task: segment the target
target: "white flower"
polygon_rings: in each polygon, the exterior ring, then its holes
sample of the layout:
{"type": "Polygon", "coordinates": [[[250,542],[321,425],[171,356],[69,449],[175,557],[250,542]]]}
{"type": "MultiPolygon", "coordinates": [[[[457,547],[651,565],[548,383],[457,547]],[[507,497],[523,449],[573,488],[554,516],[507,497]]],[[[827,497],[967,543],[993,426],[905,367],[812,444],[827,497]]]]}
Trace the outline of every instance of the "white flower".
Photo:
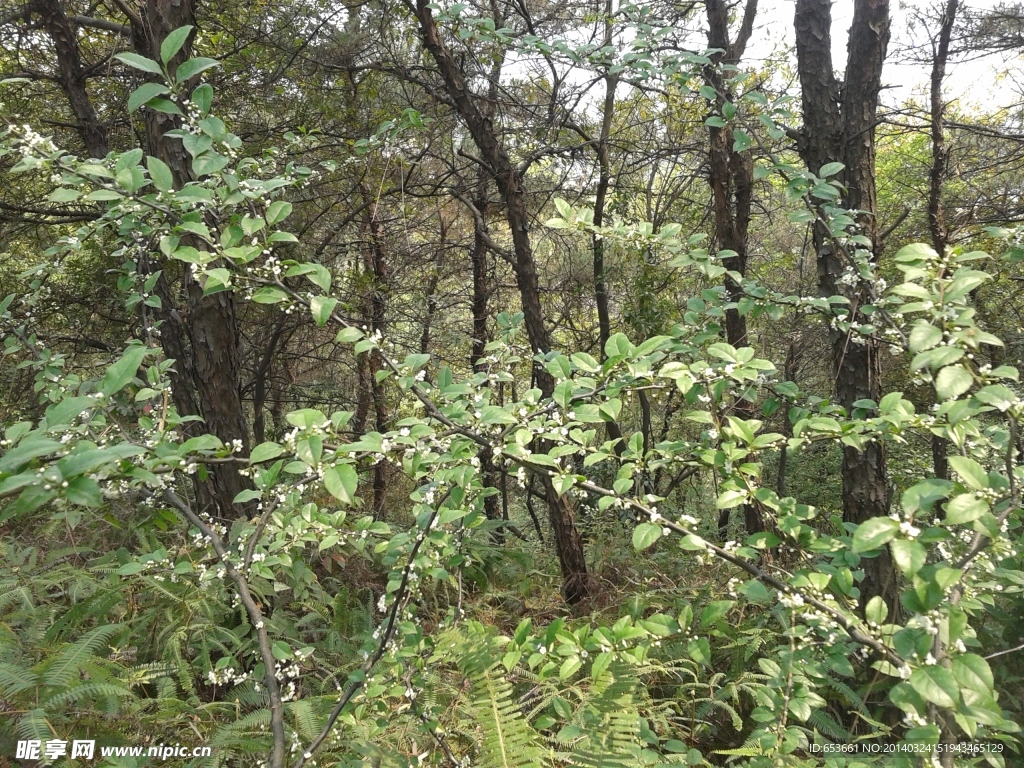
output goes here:
{"type": "Polygon", "coordinates": [[[905,521],[900,523],[900,529],[908,538],[913,539],[917,537],[921,532],[921,530],[908,521],[905,521]]]}

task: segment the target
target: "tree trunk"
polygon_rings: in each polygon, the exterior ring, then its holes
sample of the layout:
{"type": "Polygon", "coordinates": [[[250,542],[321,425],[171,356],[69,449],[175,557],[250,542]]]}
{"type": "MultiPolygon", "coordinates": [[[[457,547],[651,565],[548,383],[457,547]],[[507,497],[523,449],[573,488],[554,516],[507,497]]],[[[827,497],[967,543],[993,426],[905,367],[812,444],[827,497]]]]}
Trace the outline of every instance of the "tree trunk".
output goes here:
{"type": "MultiPolygon", "coordinates": [[[[604,77],[605,83],[605,96],[602,109],[602,120],[596,148],[599,175],[595,196],[593,223],[597,228],[603,225],[606,201],[612,178],[608,145],[613,122],[616,91],[619,80],[618,74],[605,73],[604,77]]],[[[599,348],[603,359],[605,346],[611,334],[611,326],[605,270],[605,240],[595,233],[592,237],[594,289],[599,328],[599,348]]],[[[605,28],[603,46],[612,46],[612,17],[613,7],[612,0],[607,0],[605,8],[605,28]]]]}
{"type": "MultiPolygon", "coordinates": [[[[370,278],[368,306],[372,331],[383,335],[386,330],[390,273],[386,252],[384,227],[379,218],[378,206],[375,201],[368,209],[368,225],[371,247],[365,251],[365,269],[370,278]]],[[[389,429],[389,416],[383,387],[376,374],[384,368],[381,352],[375,349],[368,352],[368,380],[374,408],[375,428],[379,433],[389,429]]],[[[380,460],[373,468],[373,506],[375,519],[382,520],[386,517],[386,496],[388,484],[388,463],[380,460]]],[[[369,197],[369,193],[364,189],[364,196],[369,197]]]]}
{"type": "Polygon", "coordinates": [[[447,235],[449,224],[442,213],[439,217],[439,231],[440,241],[436,250],[433,265],[424,288],[425,315],[420,338],[420,354],[429,354],[431,347],[431,336],[438,305],[437,291],[448,245],[447,235]]]}
{"type": "MultiPolygon", "coordinates": [[[[945,255],[948,239],[942,197],[942,188],[945,180],[948,158],[944,129],[944,105],[942,89],[948,59],[951,35],[960,0],[947,0],[941,20],[937,43],[935,47],[930,82],[930,96],[932,163],[929,176],[928,222],[933,246],[940,257],[945,255]]],[[[948,479],[948,441],[940,435],[932,435],[933,472],[937,478],[948,479]]]]}
{"type": "MultiPolygon", "coordinates": [[[[748,236],[753,195],[753,159],[750,152],[733,152],[731,135],[726,128],[709,127],[709,185],[711,189],[717,245],[720,251],[731,252],[722,255],[722,265],[744,277],[747,269],[748,236]]],[[[721,69],[722,65],[737,65],[742,56],[756,15],[757,0],[748,0],[735,42],[730,41],[728,21],[729,9],[724,0],[705,0],[708,23],[708,48],[720,51],[712,56],[712,64],[704,68],[704,80],[717,92],[715,112],[720,114],[723,106],[732,96],[721,69]]],[[[726,337],[729,344],[737,348],[749,345],[746,317],[735,308],[726,309],[725,323],[726,337]]],[[[747,504],[743,507],[745,528],[749,534],[768,530],[769,526],[757,505],[747,504]]],[[[736,303],[743,295],[741,284],[732,276],[726,275],[725,286],[730,303],[736,303]]],[[[742,419],[755,419],[754,404],[741,400],[735,403],[735,415],[742,419]]],[[[730,509],[720,511],[718,523],[720,538],[727,538],[730,509]]]]}
{"type": "MultiPolygon", "coordinates": [[[[882,250],[878,224],[875,178],[875,124],[882,69],[889,38],[889,0],[856,0],[853,24],[850,29],[845,85],[835,79],[831,57],[830,0],[797,0],[795,20],[799,75],[802,88],[804,121],[798,149],[810,172],[817,174],[825,163],[839,161],[846,166],[837,178],[845,187],[842,206],[858,210],[857,227],[872,243],[870,258],[877,262],[882,250]]],[[[887,480],[885,448],[881,443],[871,442],[862,450],[844,446],[842,466],[844,521],[859,524],[868,519],[888,515],[890,499],[887,480]]],[[[830,333],[837,400],[850,414],[857,399],[881,399],[879,343],[875,338],[861,339],[832,329],[830,333]]],[[[876,557],[861,561],[866,575],[860,585],[862,604],[874,596],[883,596],[892,617],[900,616],[896,574],[887,548],[876,557]]],[[[820,291],[825,297],[841,293],[837,281],[848,264],[822,225],[816,224],[813,231],[820,291]]],[[[856,308],[871,299],[865,286],[847,295],[851,302],[852,321],[865,321],[856,308]]]]}
{"type": "MultiPolygon", "coordinates": [[[[488,165],[505,205],[506,217],[513,242],[514,270],[527,332],[534,356],[550,352],[550,340],[541,305],[538,276],[529,235],[529,217],[522,178],[495,130],[492,118],[482,112],[468,86],[463,71],[443,42],[427,0],[415,0],[414,10],[424,46],[435,62],[447,93],[460,117],[466,125],[483,159],[488,165]]],[[[575,603],[588,596],[590,584],[581,537],[576,526],[574,509],[566,497],[556,495],[546,476],[544,481],[550,516],[563,577],[563,594],[569,603],[575,603]]],[[[544,396],[549,398],[554,390],[554,378],[540,363],[534,362],[533,376],[544,396]]]]}
{"type": "Polygon", "coordinates": [[[486,220],[489,204],[486,172],[482,168],[478,170],[476,193],[473,203],[479,213],[479,220],[475,220],[474,231],[474,241],[471,254],[473,281],[471,302],[472,318],[471,364],[475,371],[479,371],[483,365],[482,360],[487,342],[488,304],[490,293],[488,282],[488,256],[487,233],[481,229],[486,225],[486,220]]]}
{"type": "MultiPolygon", "coordinates": [[[[240,336],[231,292],[222,292],[204,297],[202,288],[187,268],[181,271],[186,305],[178,311],[168,286],[162,292],[163,318],[171,321],[164,324],[162,341],[169,354],[177,359],[182,369],[172,381],[175,404],[182,415],[201,415],[208,431],[227,444],[240,440],[242,456],[249,452],[249,430],[241,398],[241,363],[239,345],[240,336]],[[168,304],[163,295],[173,300],[168,304]]],[[[143,16],[132,20],[133,42],[139,54],[158,60],[161,42],[170,32],[185,25],[195,25],[194,7],[190,0],[148,0],[142,10],[143,16]]],[[[189,156],[179,140],[165,137],[165,133],[178,126],[178,118],[146,109],[146,140],[148,152],[164,161],[172,170],[176,187],[180,188],[193,179],[189,156]]],[[[234,517],[238,515],[233,503],[234,496],[252,486],[233,465],[217,465],[209,468],[209,479],[197,487],[200,504],[213,509],[222,517],[234,517]]],[[[188,42],[173,60],[172,66],[188,58],[190,46],[188,42]]]]}
{"type": "MultiPolygon", "coordinates": [[[[609,142],[613,123],[616,91],[619,80],[618,74],[605,73],[605,97],[603,102],[601,127],[596,146],[598,165],[598,183],[595,192],[593,223],[598,227],[603,225],[608,192],[612,181],[610,162],[609,142]]],[[[598,335],[599,359],[603,362],[606,358],[605,347],[611,335],[611,326],[605,257],[605,240],[595,232],[592,237],[594,295],[598,319],[598,335]]],[[[616,420],[610,420],[604,423],[608,439],[614,441],[616,454],[620,454],[624,449],[621,430],[616,420]]],[[[605,28],[603,46],[612,46],[612,1],[608,0],[605,7],[605,28]]]]}
{"type": "MultiPolygon", "coordinates": [[[[178,299],[165,271],[154,288],[163,305],[155,311],[162,322],[161,343],[167,355],[177,361],[170,375],[175,406],[180,415],[202,415],[209,431],[227,444],[241,439],[243,453],[248,453],[248,428],[241,401],[238,333],[231,294],[226,292],[206,298],[188,270],[183,270],[184,306],[178,299]]],[[[103,158],[109,151],[105,126],[99,121],[89,96],[75,28],[57,0],[34,0],[30,9],[36,13],[55,46],[60,84],[78,121],[77,128],[89,155],[103,158]]],[[[132,19],[133,43],[139,53],[158,60],[160,44],[166,35],[178,27],[196,23],[191,1],[149,0],[132,19]]],[[[146,110],[146,142],[149,153],[161,158],[172,168],[178,188],[192,179],[188,156],[178,140],[165,139],[164,132],[178,126],[173,116],[146,110]]],[[[236,494],[252,485],[231,465],[210,467],[208,481],[195,484],[199,503],[225,517],[234,516],[233,501],[236,494]]],[[[175,60],[181,62],[187,55],[187,46],[175,60]]]]}
{"type": "Polygon", "coordinates": [[[75,26],[64,12],[59,0],[33,0],[29,9],[37,14],[43,27],[53,43],[57,61],[59,83],[77,120],[77,128],[89,157],[104,158],[109,150],[105,125],[99,121],[86,87],[85,69],[82,62],[75,26]]]}

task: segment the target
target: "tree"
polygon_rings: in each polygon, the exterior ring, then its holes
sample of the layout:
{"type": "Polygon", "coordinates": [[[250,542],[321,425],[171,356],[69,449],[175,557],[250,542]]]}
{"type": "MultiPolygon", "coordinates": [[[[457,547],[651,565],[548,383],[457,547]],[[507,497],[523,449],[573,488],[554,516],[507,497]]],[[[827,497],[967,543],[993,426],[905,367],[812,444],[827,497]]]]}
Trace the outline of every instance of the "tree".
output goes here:
{"type": "MultiPolygon", "coordinates": [[[[803,123],[798,136],[798,152],[811,173],[819,175],[830,162],[843,165],[837,176],[845,190],[841,202],[844,207],[856,211],[857,230],[866,240],[864,255],[875,266],[883,254],[882,231],[877,218],[874,139],[882,71],[889,39],[889,6],[887,0],[857,0],[849,36],[845,80],[835,78],[831,52],[831,6],[826,0],[798,0],[795,16],[799,76],[801,85],[803,123]]],[[[885,447],[873,440],[861,447],[844,446],[842,467],[844,520],[852,524],[888,514],[892,494],[887,482],[885,447]]],[[[837,401],[851,414],[859,401],[880,402],[882,393],[879,341],[871,337],[862,338],[833,328],[830,332],[837,401]]],[[[819,220],[813,230],[820,292],[826,297],[841,293],[841,279],[847,272],[856,276],[856,290],[848,296],[850,304],[847,319],[854,323],[871,322],[859,309],[872,301],[872,286],[861,279],[855,252],[833,240],[827,227],[819,220]]],[[[893,616],[899,612],[896,574],[889,553],[883,550],[878,556],[864,561],[865,576],[861,586],[865,603],[872,597],[883,596],[893,616]]]]}
{"type": "MultiPolygon", "coordinates": [[[[739,151],[731,145],[729,132],[723,121],[722,125],[710,125],[709,130],[709,184],[711,188],[717,244],[720,249],[731,254],[723,258],[723,267],[742,276],[746,276],[748,253],[748,236],[754,192],[753,159],[749,152],[739,151]]],[[[708,22],[708,49],[716,51],[704,72],[706,82],[716,92],[714,110],[719,120],[727,102],[734,111],[732,88],[726,85],[725,67],[734,68],[739,64],[751,34],[757,10],[757,0],[750,0],[745,4],[742,21],[734,41],[730,40],[727,5],[723,0],[707,0],[705,4],[708,22]]],[[[726,309],[725,321],[726,339],[736,348],[748,345],[746,318],[737,308],[726,309]]],[[[744,523],[748,533],[756,533],[769,528],[755,502],[744,505],[744,523]]],[[[726,276],[726,288],[731,301],[738,302],[743,296],[743,290],[733,277],[726,276]]],[[[735,409],[746,418],[753,418],[755,404],[740,400],[735,409]]],[[[719,518],[720,533],[725,538],[729,517],[729,509],[723,509],[719,518]]]]}
{"type": "MultiPolygon", "coordinates": [[[[821,755],[879,743],[910,755],[967,742],[1009,750],[1017,731],[1022,562],[1021,349],[1021,149],[1013,106],[942,105],[940,56],[914,62],[930,70],[940,98],[883,112],[871,87],[885,54],[885,14],[860,7],[851,51],[869,78],[843,86],[828,66],[808,73],[808,36],[796,74],[837,88],[825,114],[806,109],[804,132],[790,128],[798,92],[782,59],[742,72],[739,57],[761,36],[753,5],[467,3],[267,6],[60,3],[45,11],[74,37],[54,41],[35,2],[0,19],[4,104],[16,117],[0,130],[0,638],[0,754],[60,750],[57,734],[112,743],[201,744],[218,764],[516,766],[607,765],[817,765],[821,755]],[[842,461],[878,449],[889,503],[843,516],[842,461]],[[86,136],[66,89],[87,97],[109,150],[86,160],[86,136]],[[544,347],[530,337],[519,272],[528,257],[544,347]],[[741,536],[721,536],[721,513],[743,508],[765,516],[741,536]],[[881,380],[848,380],[850,354],[876,367],[881,380]],[[882,562],[891,566],[891,590],[868,596],[882,562]],[[931,455],[935,435],[946,440],[944,470],[931,455]],[[893,216],[908,247],[890,249],[893,216]]],[[[958,7],[925,29],[956,55],[958,7]]],[[[826,5],[800,2],[804,30],[830,31],[826,5]]]]}
{"type": "MultiPolygon", "coordinates": [[[[459,65],[443,41],[429,4],[424,0],[408,7],[417,20],[424,47],[434,60],[446,92],[460,118],[464,121],[502,197],[513,245],[513,269],[518,287],[525,325],[534,356],[544,355],[551,351],[550,337],[541,304],[537,268],[530,240],[530,219],[527,207],[523,180],[495,129],[493,121],[480,108],[459,65]]],[[[582,539],[576,524],[572,503],[546,480],[544,487],[555,544],[564,580],[563,592],[570,603],[576,603],[588,596],[591,590],[582,539]]],[[[550,397],[555,388],[555,378],[540,362],[533,364],[533,376],[543,397],[550,397]]]]}

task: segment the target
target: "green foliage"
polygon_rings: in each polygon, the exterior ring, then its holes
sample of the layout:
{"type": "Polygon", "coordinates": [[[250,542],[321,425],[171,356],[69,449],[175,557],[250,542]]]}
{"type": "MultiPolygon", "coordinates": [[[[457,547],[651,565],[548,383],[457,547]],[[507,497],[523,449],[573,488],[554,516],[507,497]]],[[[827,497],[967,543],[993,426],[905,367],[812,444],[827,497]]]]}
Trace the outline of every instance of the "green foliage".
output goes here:
{"type": "MultiPolygon", "coordinates": [[[[141,85],[129,104],[183,117],[171,133],[190,154],[195,179],[177,188],[167,165],[136,150],[84,162],[21,128],[7,130],[0,153],[20,155],[12,171],[59,178],[54,199],[91,206],[99,217],[51,248],[23,292],[0,303],[6,355],[35,378],[38,409],[6,422],[0,468],[0,522],[19,529],[1,573],[0,695],[17,710],[0,743],[80,730],[120,743],[139,733],[172,734],[191,728],[217,750],[209,765],[249,764],[277,746],[339,764],[473,761],[481,766],[703,764],[729,757],[764,765],[809,759],[811,744],[884,738],[895,744],[933,747],[948,736],[1013,746],[1019,727],[992,664],[991,638],[1021,606],[1019,425],[1024,413],[1016,368],[979,362],[1002,341],[981,324],[971,294],[991,280],[986,254],[908,245],[893,258],[903,280],[887,291],[853,226],[854,213],[837,208],[839,168],[786,176],[786,194],[852,247],[849,280],[870,286],[871,302],[853,313],[848,296],[810,297],[769,288],[734,272],[678,224],[621,221],[595,226],[593,212],[559,201],[552,229],[596,237],[687,275],[704,288],[673,311],[641,301],[631,322],[638,334],[610,334],[600,360],[581,348],[528,359],[556,379],[551,398],[523,383],[522,317],[502,315],[484,367],[458,374],[425,353],[404,355],[380,331],[354,327],[337,289],[343,277],[304,256],[299,237],[283,228],[294,209],[281,197],[318,173],[295,162],[274,173],[235,152],[243,142],[209,111],[211,92],[184,86],[212,63],[190,58],[164,84],[141,85]],[[14,300],[29,306],[86,238],[100,238],[129,258],[124,285],[128,310],[156,306],[152,276],[137,269],[145,255],[192,274],[207,297],[227,292],[252,311],[305,315],[356,360],[373,358],[393,398],[394,422],[353,432],[356,414],[304,406],[283,416],[288,428],[245,455],[177,413],[171,397],[173,365],[148,324],[138,339],[72,371],[14,300]],[[610,538],[623,589],[587,617],[542,610],[511,629],[513,610],[485,628],[488,599],[531,600],[540,569],[495,546],[513,528],[487,514],[499,473],[508,481],[536,478],[595,514],[616,513],[610,538]],[[809,317],[859,343],[872,334],[891,341],[917,385],[932,387],[927,405],[895,391],[846,411],[784,379],[763,352],[722,342],[722,317],[741,308],[752,318],[809,317]],[[763,482],[764,457],[864,449],[871,441],[900,446],[936,437],[950,445],[950,478],[907,476],[890,515],[848,525],[763,482]],[[253,487],[238,494],[239,518],[226,521],[192,505],[190,478],[226,463],[241,465],[253,487]],[[686,491],[701,497],[705,511],[757,508],[771,529],[719,543],[711,523],[688,512],[686,491]],[[860,598],[864,569],[885,550],[899,567],[900,606],[860,598]],[[368,496],[383,467],[400,479],[387,519],[368,513],[368,496]],[[665,409],[663,435],[628,428],[643,397],[665,409]],[[753,417],[747,405],[771,402],[787,411],[789,424],[753,417]],[[40,542],[69,541],[68,550],[42,557],[40,542]],[[685,585],[651,596],[647,585],[662,580],[685,585]],[[656,478],[700,478],[689,490],[656,478]],[[725,275],[737,285],[737,296],[715,287],[725,275]]],[[[183,27],[163,41],[160,63],[127,53],[120,60],[145,72],[163,75],[192,30],[183,27]]],[[[505,41],[502,30],[451,12],[465,38],[505,41]]],[[[409,112],[377,137],[424,125],[409,112]]],[[[750,150],[753,136],[735,127],[733,151],[750,150]]],[[[578,59],[599,55],[562,44],[551,49],[578,59]]]]}

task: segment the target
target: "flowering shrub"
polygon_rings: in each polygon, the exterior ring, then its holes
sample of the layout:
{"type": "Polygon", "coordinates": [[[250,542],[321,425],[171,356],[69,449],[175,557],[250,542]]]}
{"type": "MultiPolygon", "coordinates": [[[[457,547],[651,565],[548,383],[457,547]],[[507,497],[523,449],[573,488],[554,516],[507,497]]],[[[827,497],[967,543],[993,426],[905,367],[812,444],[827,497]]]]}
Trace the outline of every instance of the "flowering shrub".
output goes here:
{"type": "MultiPolygon", "coordinates": [[[[153,691],[230,689],[236,704],[213,739],[229,754],[256,754],[270,766],[359,763],[404,716],[431,745],[414,763],[536,765],[591,752],[628,765],[701,764],[727,754],[755,765],[813,763],[811,744],[871,739],[930,749],[966,740],[1012,747],[1017,730],[980,638],[983,623],[1020,600],[1020,419],[1024,413],[1016,368],[977,363],[982,347],[1001,343],[978,324],[969,294],[986,280],[987,254],[952,252],[942,259],[925,245],[909,245],[895,256],[903,281],[888,288],[862,257],[841,284],[872,289],[871,326],[848,323],[849,297],[788,297],[735,274],[745,312],[773,317],[797,307],[857,339],[876,332],[908,360],[915,379],[934,387],[935,405],[923,414],[899,391],[855,404],[852,414],[803,393],[753,350],[722,343],[718,326],[729,301],[720,289],[704,289],[672,332],[635,343],[619,332],[608,339],[603,362],[584,352],[548,354],[541,362],[557,383],[550,399],[534,388],[506,396],[528,353],[516,316],[499,316],[500,338],[488,346],[486,364],[470,375],[435,366],[428,354],[401,355],[384,335],[349,323],[331,291],[337,277],[320,264],[295,258],[299,238],[284,228],[293,206],[281,197],[318,174],[269,152],[261,160],[241,156],[241,143],[211,111],[213,90],[203,85],[188,95],[173,80],[136,90],[132,105],[181,113],[184,123],[172,133],[188,149],[197,179],[177,188],[165,163],[136,150],[84,163],[23,126],[6,130],[1,151],[21,156],[14,170],[56,183],[50,200],[96,206],[102,215],[54,245],[25,277],[27,289],[0,302],[6,356],[34,370],[44,416],[6,425],[0,462],[0,522],[27,528],[51,521],[98,526],[115,500],[145,510],[137,552],[106,552],[96,565],[124,590],[155,589],[168,601],[200,601],[211,626],[225,626],[178,683],[168,670],[153,670],[131,694],[138,719],[153,691]],[[286,313],[306,313],[357,356],[375,351],[400,398],[394,430],[349,436],[350,413],[303,408],[287,414],[290,432],[250,450],[190,431],[171,403],[170,360],[161,350],[154,277],[139,267],[152,259],[186,263],[207,294],[221,292],[286,313]],[[680,600],[668,610],[536,624],[527,618],[508,634],[464,618],[464,574],[484,565],[498,525],[485,515],[485,462],[527,487],[532,476],[548,477],[558,495],[629,521],[635,550],[717,570],[726,590],[700,606],[680,600]],[[822,443],[862,448],[870,441],[900,444],[936,436],[950,443],[951,479],[923,476],[895,491],[891,515],[848,526],[762,484],[762,456],[822,443]],[[137,338],[108,360],[99,376],[70,368],[34,332],[48,285],[89,239],[100,239],[124,262],[120,287],[143,322],[137,338]],[[334,557],[364,559],[386,570],[386,585],[367,611],[373,622],[352,648],[300,644],[299,619],[270,608],[283,591],[327,614],[332,602],[310,564],[334,557]],[[742,700],[748,715],[742,747],[699,749],[701,718],[691,717],[684,742],[672,717],[655,718],[644,701],[674,673],[742,700]],[[722,544],[677,495],[658,497],[643,480],[654,473],[682,479],[699,473],[711,479],[718,510],[753,504],[769,516],[773,530],[722,544]],[[606,442],[603,430],[641,390],[650,398],[682,397],[686,408],[669,439],[648,445],[639,432],[606,442]],[[234,499],[247,513],[230,522],[192,503],[186,476],[234,463],[253,484],[234,499]],[[362,474],[383,461],[408,481],[408,503],[385,521],[362,514],[362,474]],[[860,563],[887,547],[900,571],[899,616],[880,597],[860,601],[860,563]],[[738,625],[761,638],[739,666],[708,684],[715,662],[743,637],[738,625]],[[765,431],[765,420],[738,416],[740,402],[759,404],[766,418],[788,407],[793,434],[765,431]],[[481,740],[452,723],[455,706],[465,706],[481,740]],[[454,669],[466,678],[469,705],[444,680],[454,669]],[[539,693],[513,699],[513,683],[524,680],[539,693]],[[840,726],[833,713],[837,702],[857,715],[840,726]]],[[[560,203],[555,226],[669,254],[673,266],[714,280],[725,272],[719,258],[678,237],[679,226],[594,225],[591,216],[560,203]]],[[[14,657],[2,657],[0,691],[16,704],[43,684],[16,672],[14,657]]],[[[53,696],[84,701],[115,695],[52,678],[53,696]]],[[[27,733],[47,706],[34,706],[17,727],[27,733]]],[[[885,764],[917,764],[914,750],[905,750],[885,764]]],[[[145,69],[158,63],[125,55],[125,62],[145,69]]],[[[976,756],[1002,766],[1000,752],[976,756]]],[[[706,700],[732,707],[712,689],[706,700]]]]}

